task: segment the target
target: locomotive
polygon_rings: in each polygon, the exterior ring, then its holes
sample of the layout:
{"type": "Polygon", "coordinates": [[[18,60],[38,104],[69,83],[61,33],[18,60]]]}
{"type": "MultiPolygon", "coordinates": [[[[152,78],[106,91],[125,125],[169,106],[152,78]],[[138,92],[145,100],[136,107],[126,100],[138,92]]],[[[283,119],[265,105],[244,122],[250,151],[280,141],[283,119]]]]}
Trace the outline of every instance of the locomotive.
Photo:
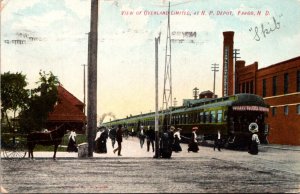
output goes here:
{"type": "MultiPolygon", "coordinates": [[[[241,93],[241,94],[218,98],[206,98],[191,100],[184,100],[183,106],[171,107],[167,110],[163,111],[159,111],[159,131],[173,126],[176,128],[181,128],[181,134],[184,139],[189,139],[192,127],[198,127],[197,136],[198,134],[198,142],[205,142],[208,140],[214,140],[218,130],[220,131],[223,143],[225,147],[239,148],[247,146],[252,133],[249,130],[249,125],[254,122],[258,125],[259,130],[258,135],[261,143],[268,143],[267,137],[268,135],[268,126],[265,122],[265,119],[269,110],[269,105],[265,103],[262,97],[252,94],[241,93]]],[[[136,115],[104,123],[103,125],[107,127],[114,127],[121,124],[130,131],[135,131],[139,130],[140,126],[150,126],[154,128],[155,122],[155,112],[151,112],[144,114],[136,115]]]]}

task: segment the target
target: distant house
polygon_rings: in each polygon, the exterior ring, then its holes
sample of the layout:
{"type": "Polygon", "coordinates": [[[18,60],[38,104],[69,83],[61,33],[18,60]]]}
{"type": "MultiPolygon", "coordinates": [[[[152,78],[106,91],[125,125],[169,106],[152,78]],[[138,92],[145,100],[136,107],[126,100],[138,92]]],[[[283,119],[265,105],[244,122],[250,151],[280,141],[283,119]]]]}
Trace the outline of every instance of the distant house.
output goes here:
{"type": "Polygon", "coordinates": [[[63,123],[65,128],[72,130],[71,129],[77,130],[75,131],[79,133],[83,133],[85,132],[84,127],[86,123],[86,117],[84,113],[84,103],[82,102],[72,94],[68,91],[61,85],[59,85],[58,88],[58,100],[54,107],[54,111],[50,112],[46,123],[47,129],[52,130],[56,127],[62,125],[63,123]]]}
{"type": "Polygon", "coordinates": [[[216,95],[212,92],[208,90],[206,91],[204,91],[199,94],[199,99],[208,98],[217,98],[217,95],[216,95]]]}

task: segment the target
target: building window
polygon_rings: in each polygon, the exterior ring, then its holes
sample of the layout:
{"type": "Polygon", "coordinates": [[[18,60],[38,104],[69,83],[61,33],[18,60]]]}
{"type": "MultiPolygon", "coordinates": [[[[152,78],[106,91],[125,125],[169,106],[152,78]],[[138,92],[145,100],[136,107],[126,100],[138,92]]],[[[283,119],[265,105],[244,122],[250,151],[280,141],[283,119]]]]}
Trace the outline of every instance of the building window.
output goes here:
{"type": "Polygon", "coordinates": [[[242,93],[245,93],[246,91],[246,86],[245,82],[243,83],[242,84],[242,93]]]}
{"type": "Polygon", "coordinates": [[[300,104],[298,104],[297,107],[297,114],[300,115],[300,104]]]}
{"type": "Polygon", "coordinates": [[[249,86],[249,82],[246,82],[246,93],[249,93],[250,91],[249,87],[250,88],[249,86]]]}
{"type": "Polygon", "coordinates": [[[277,108],[276,107],[272,107],[272,116],[275,116],[277,112],[277,108]]]}
{"type": "Polygon", "coordinates": [[[284,106],[284,114],[287,115],[288,115],[288,106],[284,106]]]}
{"type": "Polygon", "coordinates": [[[250,93],[253,94],[254,93],[253,90],[253,80],[251,80],[250,85],[250,93]]]}
{"type": "Polygon", "coordinates": [[[297,92],[300,92],[300,70],[298,70],[297,73],[297,92]]]}
{"type": "Polygon", "coordinates": [[[263,89],[262,87],[263,92],[262,90],[262,96],[265,97],[266,97],[266,79],[263,79],[263,87],[262,85],[263,89]]]}
{"type": "Polygon", "coordinates": [[[288,73],[285,73],[284,76],[284,94],[287,94],[288,92],[288,87],[289,77],[288,73]]]}
{"type": "Polygon", "coordinates": [[[272,92],[273,96],[277,95],[277,76],[274,76],[273,79],[273,94],[272,92]]]}

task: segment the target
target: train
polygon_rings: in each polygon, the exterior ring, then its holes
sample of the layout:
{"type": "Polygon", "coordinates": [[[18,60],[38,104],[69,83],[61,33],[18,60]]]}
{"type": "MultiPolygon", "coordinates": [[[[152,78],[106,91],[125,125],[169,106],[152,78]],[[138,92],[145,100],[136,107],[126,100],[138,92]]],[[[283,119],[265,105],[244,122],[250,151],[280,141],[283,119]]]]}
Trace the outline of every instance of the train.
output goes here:
{"type": "MultiPolygon", "coordinates": [[[[254,94],[241,93],[230,96],[215,98],[207,98],[184,100],[183,106],[171,107],[167,110],[161,111],[158,112],[159,117],[159,132],[171,126],[181,129],[181,136],[188,140],[191,136],[192,128],[196,126],[197,128],[198,142],[201,143],[209,142],[209,139],[213,141],[216,137],[218,130],[220,131],[223,144],[224,147],[239,148],[247,147],[251,134],[249,127],[250,123],[256,122],[259,130],[258,135],[261,143],[266,144],[268,143],[267,137],[269,132],[268,125],[265,121],[269,111],[269,105],[265,103],[262,97],[254,94]]],[[[152,127],[154,128],[155,122],[155,112],[148,113],[142,114],[132,116],[132,115],[122,119],[117,119],[109,122],[103,123],[103,126],[111,128],[120,124],[130,131],[137,132],[141,126],[152,127]]]]}

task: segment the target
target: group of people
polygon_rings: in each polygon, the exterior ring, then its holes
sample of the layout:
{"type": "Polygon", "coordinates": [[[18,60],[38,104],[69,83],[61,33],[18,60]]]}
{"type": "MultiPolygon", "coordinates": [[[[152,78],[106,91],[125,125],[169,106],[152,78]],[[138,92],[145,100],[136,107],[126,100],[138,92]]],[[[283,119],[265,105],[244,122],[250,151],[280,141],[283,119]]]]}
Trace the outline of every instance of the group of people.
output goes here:
{"type": "MultiPolygon", "coordinates": [[[[104,127],[99,128],[96,134],[94,147],[96,153],[107,153],[107,149],[106,144],[108,137],[111,139],[113,149],[113,153],[118,152],[118,156],[122,156],[121,155],[123,136],[123,130],[122,125],[118,125],[118,128],[114,128],[114,127],[109,130],[104,127]],[[118,145],[116,149],[115,147],[114,149],[116,141],[118,145]]],[[[169,129],[165,129],[160,135],[159,146],[159,156],[154,157],[170,158],[172,154],[172,151],[177,152],[183,151],[180,145],[181,138],[180,131],[183,129],[179,128],[175,129],[172,125],[169,129]]],[[[156,151],[155,150],[154,141],[155,143],[155,133],[154,129],[149,125],[145,131],[144,126],[141,126],[137,134],[140,141],[140,146],[142,149],[146,139],[147,145],[147,152],[149,152],[152,146],[152,152],[156,151]]],[[[260,143],[257,133],[258,133],[258,124],[254,122],[249,125],[249,131],[252,133],[248,148],[250,154],[258,154],[258,146],[260,143]]],[[[193,127],[191,137],[188,144],[187,152],[198,152],[199,150],[197,138],[197,133],[198,127],[193,127]]],[[[67,150],[69,152],[77,152],[78,150],[76,142],[76,131],[72,130],[69,136],[69,140],[67,150]]],[[[213,149],[215,150],[216,148],[221,151],[222,142],[221,133],[218,129],[213,149]]]]}
{"type": "MultiPolygon", "coordinates": [[[[171,126],[170,129],[166,130],[162,133],[160,135],[160,152],[162,157],[163,153],[167,153],[166,156],[167,158],[167,155],[170,155],[170,151],[180,152],[182,149],[180,145],[180,139],[181,141],[180,132],[181,128],[177,128],[175,131],[175,127],[171,126]]],[[[154,144],[155,140],[155,133],[154,129],[150,126],[148,126],[145,131],[144,126],[141,126],[140,129],[137,134],[138,137],[140,142],[140,146],[142,149],[146,139],[147,147],[147,152],[151,151],[150,150],[150,147],[152,147],[152,152],[155,152],[155,148],[154,144]]]]}
{"type": "Polygon", "coordinates": [[[150,150],[150,145],[152,146],[152,150],[154,153],[155,149],[154,145],[155,139],[155,133],[154,129],[150,126],[149,125],[146,131],[144,130],[144,126],[141,126],[141,129],[139,130],[137,134],[140,141],[140,146],[142,149],[145,142],[145,138],[146,140],[147,148],[147,152],[151,151],[150,150]]]}
{"type": "MultiPolygon", "coordinates": [[[[94,142],[94,149],[95,153],[107,153],[107,145],[106,147],[108,137],[110,137],[112,141],[112,146],[114,147],[116,141],[118,142],[118,146],[117,150],[119,150],[118,155],[120,156],[121,149],[122,135],[122,131],[120,130],[119,129],[121,129],[121,124],[118,129],[114,129],[116,128],[112,128],[109,132],[107,128],[103,127],[97,128],[96,136],[94,142]],[[121,131],[121,136],[120,134],[121,131]]],[[[78,152],[77,144],[76,141],[76,137],[77,135],[75,131],[73,130],[72,130],[69,135],[69,140],[67,150],[69,152],[78,152]]]]}

